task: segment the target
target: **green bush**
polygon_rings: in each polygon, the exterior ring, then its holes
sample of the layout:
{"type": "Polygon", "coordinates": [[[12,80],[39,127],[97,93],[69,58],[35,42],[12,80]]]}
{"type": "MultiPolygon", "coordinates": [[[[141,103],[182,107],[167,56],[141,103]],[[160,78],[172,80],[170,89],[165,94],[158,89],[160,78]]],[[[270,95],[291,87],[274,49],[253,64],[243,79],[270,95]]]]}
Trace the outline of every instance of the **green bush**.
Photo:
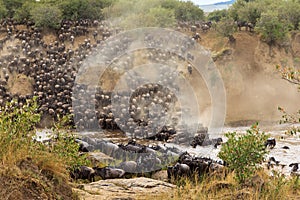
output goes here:
{"type": "Polygon", "coordinates": [[[247,134],[238,134],[235,132],[230,132],[225,134],[228,140],[222,147],[218,155],[218,156],[228,164],[229,169],[235,171],[235,177],[239,183],[243,183],[254,174],[259,167],[268,152],[266,149],[264,144],[268,137],[264,132],[260,132],[256,124],[251,127],[251,129],[247,130],[247,134]]]}
{"type": "Polygon", "coordinates": [[[286,39],[290,24],[286,21],[281,20],[278,15],[278,12],[270,10],[270,11],[263,13],[262,14],[260,19],[258,22],[257,26],[257,30],[261,35],[262,39],[268,44],[270,45],[274,45],[278,42],[282,41],[286,39]]]}
{"type": "Polygon", "coordinates": [[[62,12],[58,7],[54,5],[41,3],[42,4],[37,4],[30,12],[31,16],[34,21],[36,26],[38,27],[47,28],[58,28],[62,19],[62,12]]]}
{"type": "Polygon", "coordinates": [[[15,10],[15,12],[13,17],[16,21],[20,22],[24,22],[24,20],[29,19],[31,18],[30,11],[34,8],[35,4],[36,3],[29,2],[25,2],[22,6],[15,10]]]}
{"type": "Polygon", "coordinates": [[[82,19],[103,19],[103,16],[102,9],[111,5],[113,0],[66,0],[59,3],[59,6],[62,11],[64,20],[65,19],[77,20],[82,19]]]}
{"type": "Polygon", "coordinates": [[[283,21],[288,21],[291,25],[292,26],[291,28],[295,30],[298,30],[299,26],[300,18],[300,3],[292,0],[288,0],[283,2],[282,3],[278,8],[279,15],[280,19],[285,20],[283,21]]]}
{"type": "Polygon", "coordinates": [[[22,0],[2,0],[8,12],[7,15],[8,13],[8,17],[13,17],[16,10],[20,8],[23,4],[24,2],[28,2],[31,1],[31,2],[34,0],[24,0],[26,1],[22,0]]]}
{"type": "Polygon", "coordinates": [[[7,103],[6,106],[0,108],[0,162],[4,165],[14,165],[22,160],[26,158],[31,158],[40,168],[55,169],[51,171],[63,171],[67,169],[71,170],[80,165],[89,165],[89,162],[84,155],[80,157],[78,152],[79,148],[79,144],[75,142],[75,135],[70,132],[69,127],[65,125],[69,123],[70,117],[66,116],[60,119],[52,128],[52,140],[50,145],[35,141],[36,133],[36,125],[40,120],[41,115],[38,111],[38,106],[36,97],[31,100],[27,100],[25,104],[20,108],[16,108],[17,102],[14,100],[7,103]]]}
{"type": "Polygon", "coordinates": [[[251,23],[255,25],[257,22],[257,20],[259,20],[264,9],[261,4],[261,2],[253,1],[255,2],[250,2],[248,3],[243,7],[238,10],[238,15],[239,20],[246,21],[251,23]]]}
{"type": "Polygon", "coordinates": [[[0,19],[1,19],[7,16],[8,12],[8,11],[4,3],[2,2],[4,1],[0,1],[0,19]]]}
{"type": "Polygon", "coordinates": [[[40,121],[40,116],[37,112],[38,105],[37,105],[36,101],[32,101],[28,100],[21,109],[16,109],[15,107],[17,103],[16,100],[6,104],[6,106],[0,108],[0,148],[1,146],[0,155],[0,159],[4,165],[6,163],[12,164],[30,154],[30,147],[32,143],[32,138],[35,134],[35,125],[40,121]]]}
{"type": "Polygon", "coordinates": [[[193,2],[189,1],[179,1],[178,5],[175,9],[175,16],[177,20],[182,21],[188,21],[193,22],[199,20],[203,20],[205,19],[204,15],[204,11],[194,4],[193,2]]]}
{"type": "Polygon", "coordinates": [[[71,123],[71,116],[67,115],[68,116],[58,117],[58,121],[56,122],[52,128],[52,140],[54,141],[55,145],[54,145],[50,148],[50,152],[57,156],[59,159],[64,160],[64,162],[68,169],[71,170],[83,165],[90,165],[90,161],[87,159],[86,155],[83,155],[79,156],[78,152],[79,148],[79,144],[75,141],[76,137],[77,136],[72,133],[70,125],[71,123]]]}
{"type": "Polygon", "coordinates": [[[233,38],[233,35],[236,31],[236,26],[232,18],[228,17],[224,17],[226,18],[222,18],[221,21],[219,21],[216,28],[217,28],[218,35],[219,33],[221,36],[229,38],[230,41],[230,38],[233,38]]]}
{"type": "Polygon", "coordinates": [[[208,20],[211,21],[219,22],[222,18],[225,18],[228,14],[228,10],[226,9],[222,9],[224,10],[216,10],[209,13],[207,17],[208,20]]]}

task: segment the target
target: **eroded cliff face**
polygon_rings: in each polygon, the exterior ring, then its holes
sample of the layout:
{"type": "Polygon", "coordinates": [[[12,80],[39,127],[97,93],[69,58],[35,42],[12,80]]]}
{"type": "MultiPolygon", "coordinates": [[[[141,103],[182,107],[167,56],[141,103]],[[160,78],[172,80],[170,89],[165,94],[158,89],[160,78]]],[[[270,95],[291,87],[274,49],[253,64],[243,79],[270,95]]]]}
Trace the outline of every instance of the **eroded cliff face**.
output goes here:
{"type": "MultiPolygon", "coordinates": [[[[281,76],[276,69],[276,65],[287,66],[299,66],[300,62],[300,33],[293,33],[290,38],[291,42],[280,46],[273,47],[270,49],[268,45],[260,40],[258,35],[244,31],[235,33],[236,40],[235,44],[229,44],[226,38],[219,37],[214,31],[201,34],[202,40],[200,44],[211,51],[216,65],[219,69],[222,75],[226,90],[227,98],[227,108],[226,123],[229,124],[239,122],[244,125],[242,122],[249,121],[249,123],[254,121],[267,122],[272,122],[276,123],[281,117],[281,113],[277,110],[278,106],[284,107],[289,112],[295,112],[300,106],[300,94],[295,86],[282,79],[281,76]]],[[[207,106],[210,103],[206,102],[207,106]]]]}

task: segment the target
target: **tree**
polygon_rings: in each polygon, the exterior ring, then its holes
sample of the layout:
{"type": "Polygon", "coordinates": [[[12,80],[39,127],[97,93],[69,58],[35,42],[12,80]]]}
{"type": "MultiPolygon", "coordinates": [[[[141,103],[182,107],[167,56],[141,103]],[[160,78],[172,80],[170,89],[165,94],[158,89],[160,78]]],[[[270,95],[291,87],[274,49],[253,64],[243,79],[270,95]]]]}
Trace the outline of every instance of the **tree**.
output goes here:
{"type": "Polygon", "coordinates": [[[287,38],[286,37],[289,29],[289,23],[286,21],[281,20],[278,15],[278,12],[270,10],[261,14],[261,17],[258,22],[257,26],[257,30],[261,35],[261,37],[270,47],[274,45],[278,42],[282,41],[287,38]]]}
{"type": "Polygon", "coordinates": [[[246,4],[237,11],[239,20],[240,20],[252,23],[254,25],[255,25],[257,21],[260,17],[263,10],[263,8],[261,6],[261,2],[259,2],[253,1],[255,2],[250,2],[246,4]]]}
{"type": "Polygon", "coordinates": [[[0,1],[0,18],[3,18],[7,16],[8,12],[8,11],[5,6],[3,2],[4,1],[0,1]]]}
{"type": "Polygon", "coordinates": [[[165,28],[166,27],[173,27],[175,24],[176,23],[174,11],[172,10],[160,7],[156,7],[150,9],[148,14],[147,15],[148,20],[149,20],[146,26],[152,27],[156,26],[165,28]]]}
{"type": "Polygon", "coordinates": [[[62,19],[62,13],[60,9],[56,6],[48,4],[42,3],[37,5],[30,11],[30,15],[31,14],[33,20],[35,21],[35,25],[38,27],[49,28],[58,28],[62,19]]]}
{"type": "Polygon", "coordinates": [[[229,16],[235,21],[240,20],[240,19],[239,12],[240,14],[239,10],[245,7],[246,3],[244,0],[237,0],[229,9],[229,16]]]}
{"type": "Polygon", "coordinates": [[[114,3],[109,7],[102,9],[107,19],[114,22],[114,25],[124,27],[122,28],[130,29],[140,27],[174,27],[176,21],[175,17],[174,10],[161,6],[164,1],[156,0],[150,0],[146,1],[140,0],[120,0],[114,3]]]}
{"type": "Polygon", "coordinates": [[[201,9],[192,2],[191,1],[183,2],[185,1],[180,1],[175,9],[175,16],[177,20],[182,21],[187,21],[192,22],[205,19],[203,10],[201,9]]]}
{"type": "Polygon", "coordinates": [[[236,27],[235,23],[232,18],[228,17],[224,17],[226,18],[222,18],[220,22],[217,25],[217,31],[221,36],[226,37],[228,38],[230,42],[234,42],[235,40],[234,36],[233,35],[236,31],[236,27]]]}
{"type": "Polygon", "coordinates": [[[228,15],[228,11],[227,9],[224,9],[220,10],[216,10],[209,13],[207,17],[208,20],[211,21],[219,22],[222,18],[224,18],[228,15]]]}
{"type": "Polygon", "coordinates": [[[14,16],[13,17],[16,21],[21,22],[22,22],[27,19],[31,18],[31,16],[30,11],[34,8],[35,4],[35,2],[26,1],[22,6],[15,10],[14,16]]]}
{"type": "Polygon", "coordinates": [[[58,4],[60,9],[62,10],[64,20],[65,19],[70,19],[74,20],[83,19],[103,19],[104,15],[103,17],[102,9],[111,5],[113,0],[67,0],[63,1],[58,4]]]}
{"type": "Polygon", "coordinates": [[[292,28],[293,29],[297,30],[299,28],[300,18],[300,6],[299,2],[295,2],[294,0],[287,0],[289,1],[284,1],[279,5],[278,10],[279,14],[279,18],[285,21],[287,21],[291,24],[292,28]]]}
{"type": "Polygon", "coordinates": [[[22,0],[3,0],[3,2],[8,12],[7,15],[8,13],[8,17],[13,17],[16,10],[22,6],[23,4],[24,3],[29,1],[32,2],[32,0],[24,0],[26,1],[22,0]]]}

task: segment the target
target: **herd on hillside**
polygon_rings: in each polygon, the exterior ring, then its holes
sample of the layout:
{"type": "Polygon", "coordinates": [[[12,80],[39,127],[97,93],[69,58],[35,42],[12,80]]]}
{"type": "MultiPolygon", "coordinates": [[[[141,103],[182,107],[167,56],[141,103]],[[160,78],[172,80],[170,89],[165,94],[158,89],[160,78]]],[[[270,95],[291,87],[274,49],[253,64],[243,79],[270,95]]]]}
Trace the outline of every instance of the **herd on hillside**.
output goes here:
{"type": "MultiPolygon", "coordinates": [[[[5,107],[5,103],[17,99],[15,106],[21,107],[34,96],[38,96],[39,110],[46,116],[52,116],[55,120],[58,115],[65,115],[74,113],[72,105],[72,92],[74,88],[84,91],[90,89],[85,85],[75,84],[75,79],[79,69],[85,59],[97,50],[102,41],[120,32],[121,29],[111,28],[107,21],[79,20],[75,21],[67,20],[62,21],[60,27],[56,32],[54,41],[49,42],[44,31],[36,27],[32,21],[27,21],[21,25],[12,19],[3,19],[0,23],[0,50],[1,54],[0,61],[0,105],[5,107]],[[8,87],[16,79],[16,74],[22,74],[32,81],[32,92],[24,94],[13,94],[8,87]]],[[[169,163],[169,158],[177,158],[174,165],[166,167],[169,179],[173,177],[178,178],[184,176],[190,176],[194,173],[199,175],[220,171],[226,163],[215,161],[209,158],[193,156],[185,152],[181,152],[175,148],[171,148],[161,145],[145,145],[139,144],[135,141],[130,141],[126,144],[121,144],[88,138],[78,140],[81,152],[87,152],[99,149],[108,155],[114,157],[129,157],[133,155],[132,160],[126,160],[114,167],[92,168],[83,165],[70,173],[71,177],[75,179],[87,179],[91,181],[95,181],[95,176],[99,176],[103,179],[127,177],[125,176],[136,172],[143,174],[140,168],[146,171],[154,171],[161,170],[164,165],[169,163]]],[[[165,112],[176,102],[176,96],[171,91],[164,89],[163,84],[147,84],[139,88],[130,100],[131,121],[124,125],[137,135],[142,135],[150,140],[158,140],[164,142],[171,141],[175,138],[179,144],[184,143],[193,147],[210,145],[216,148],[223,143],[221,138],[208,138],[207,129],[199,124],[197,135],[189,135],[185,133],[186,127],[175,127],[172,123],[163,127],[154,134],[147,137],[148,130],[155,121],[146,118],[141,118],[142,114],[148,112],[147,108],[159,103],[165,112]],[[148,104],[142,107],[138,102],[148,98],[148,104]],[[133,124],[137,124],[142,129],[134,130],[133,124]]],[[[78,119],[74,125],[79,129],[88,129],[91,124],[97,123],[102,129],[111,130],[122,130],[120,119],[113,115],[111,103],[112,93],[98,87],[94,99],[96,106],[96,116],[84,120],[85,113],[89,110],[81,110],[81,104],[76,110],[81,111],[77,115],[78,119]],[[82,112],[82,120],[80,117],[82,112]]],[[[201,40],[199,31],[206,32],[215,26],[210,22],[204,22],[191,24],[179,21],[178,26],[179,31],[193,31],[193,40],[201,40]]],[[[251,23],[236,23],[239,28],[246,27],[248,31],[254,30],[251,23]]],[[[157,55],[153,53],[148,59],[167,59],[164,54],[157,55]]],[[[299,163],[291,163],[292,172],[297,172],[299,163]]],[[[165,113],[160,111],[154,119],[161,121],[165,113]]],[[[276,146],[276,141],[271,139],[266,142],[266,146],[276,146]]],[[[270,159],[269,166],[278,164],[275,159],[270,159]]],[[[192,69],[188,69],[188,73],[192,74],[192,69]]],[[[127,64],[133,61],[129,59],[127,64]]],[[[173,79],[171,74],[169,78],[173,79]]]]}

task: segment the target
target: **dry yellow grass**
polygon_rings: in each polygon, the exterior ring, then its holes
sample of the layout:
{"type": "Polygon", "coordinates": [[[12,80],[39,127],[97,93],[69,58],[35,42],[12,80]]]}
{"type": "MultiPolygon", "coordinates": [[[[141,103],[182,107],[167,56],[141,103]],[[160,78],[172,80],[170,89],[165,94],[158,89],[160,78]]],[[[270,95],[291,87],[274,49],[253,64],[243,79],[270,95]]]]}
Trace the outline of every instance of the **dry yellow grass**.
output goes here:
{"type": "MultiPolygon", "coordinates": [[[[181,180],[176,189],[172,193],[166,194],[164,193],[157,197],[157,199],[171,200],[205,200],[209,199],[211,200],[216,199],[229,200],[240,199],[259,200],[263,199],[265,200],[272,199],[280,200],[295,199],[300,199],[300,182],[299,177],[290,177],[290,178],[279,175],[272,177],[268,176],[265,172],[259,171],[252,179],[243,185],[237,183],[234,178],[234,173],[228,174],[225,178],[221,178],[216,176],[212,177],[206,177],[201,181],[193,182],[187,179],[181,180]]],[[[144,198],[147,199],[151,199],[150,195],[144,198]]]]}

